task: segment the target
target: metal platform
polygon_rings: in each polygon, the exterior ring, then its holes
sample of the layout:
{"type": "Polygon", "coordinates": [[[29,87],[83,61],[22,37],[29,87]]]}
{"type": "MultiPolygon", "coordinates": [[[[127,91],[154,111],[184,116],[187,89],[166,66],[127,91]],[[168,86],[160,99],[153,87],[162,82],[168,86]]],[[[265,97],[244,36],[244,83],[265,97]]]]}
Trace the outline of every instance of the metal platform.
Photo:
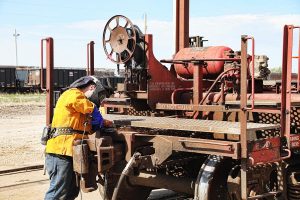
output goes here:
{"type": "MultiPolygon", "coordinates": [[[[107,114],[102,116],[108,120],[113,121],[116,126],[130,126],[135,127],[156,129],[173,130],[191,131],[215,133],[229,134],[240,135],[240,123],[238,122],[219,121],[213,120],[203,120],[185,119],[179,118],[157,117],[135,116],[121,115],[107,114]]],[[[252,132],[258,130],[262,130],[275,129],[280,128],[280,124],[271,124],[251,123],[247,123],[247,131],[252,132]]]]}

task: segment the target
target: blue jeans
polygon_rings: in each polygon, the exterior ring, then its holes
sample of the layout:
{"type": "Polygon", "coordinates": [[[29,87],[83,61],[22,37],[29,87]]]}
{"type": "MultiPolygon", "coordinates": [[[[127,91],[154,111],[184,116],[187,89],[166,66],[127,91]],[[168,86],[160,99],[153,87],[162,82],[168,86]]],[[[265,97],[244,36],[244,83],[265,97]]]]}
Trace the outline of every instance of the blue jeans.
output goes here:
{"type": "Polygon", "coordinates": [[[73,200],[77,197],[79,193],[79,189],[76,185],[76,179],[75,172],[73,172],[73,164],[72,157],[52,154],[47,154],[46,157],[46,168],[49,175],[50,181],[50,186],[45,196],[45,200],[73,200]]]}

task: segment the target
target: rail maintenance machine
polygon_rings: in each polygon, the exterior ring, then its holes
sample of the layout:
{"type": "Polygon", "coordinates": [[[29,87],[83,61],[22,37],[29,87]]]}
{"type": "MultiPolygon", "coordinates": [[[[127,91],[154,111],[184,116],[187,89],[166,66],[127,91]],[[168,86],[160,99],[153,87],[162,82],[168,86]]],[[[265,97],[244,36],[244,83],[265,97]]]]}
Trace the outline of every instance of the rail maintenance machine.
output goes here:
{"type": "MultiPolygon", "coordinates": [[[[257,70],[255,65],[254,38],[246,35],[240,36],[241,50],[233,51],[230,47],[220,46],[201,47],[203,40],[199,37],[189,38],[188,1],[178,1],[176,31],[176,53],[171,59],[158,61],[153,54],[153,35],[144,33],[125,16],[116,15],[107,22],[103,34],[103,46],[107,57],[119,66],[121,63],[125,68],[125,82],[118,85],[117,90],[113,96],[104,99],[101,103],[101,109],[105,111],[104,118],[112,123],[99,132],[93,133],[85,143],[79,142],[74,147],[74,171],[80,175],[80,186],[82,191],[89,192],[98,188],[103,199],[140,200],[147,199],[152,189],[165,188],[184,194],[194,200],[218,200],[277,199],[300,200],[300,80],[299,75],[295,87],[291,82],[292,59],[297,58],[299,64],[300,56],[292,55],[293,33],[300,26],[284,25],[283,40],[282,80],[278,85],[265,85],[261,77],[254,75],[257,70]],[[252,53],[248,54],[247,47],[251,40],[252,53]],[[170,70],[161,63],[170,63],[170,70]]],[[[54,65],[51,56],[46,65],[54,65]]],[[[47,98],[48,105],[52,104],[52,98],[47,98]]],[[[50,47],[50,53],[54,49],[50,47]]]]}

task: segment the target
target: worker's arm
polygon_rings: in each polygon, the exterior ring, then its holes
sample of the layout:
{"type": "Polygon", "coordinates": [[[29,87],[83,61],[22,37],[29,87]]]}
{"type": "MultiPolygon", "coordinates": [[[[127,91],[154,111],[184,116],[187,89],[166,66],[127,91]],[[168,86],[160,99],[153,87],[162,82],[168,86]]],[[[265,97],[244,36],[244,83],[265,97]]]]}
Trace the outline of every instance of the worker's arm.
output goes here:
{"type": "Polygon", "coordinates": [[[91,120],[92,130],[95,131],[100,130],[100,129],[102,126],[103,122],[103,118],[100,112],[99,113],[99,109],[95,106],[93,111],[92,114],[92,122],[91,120]]]}

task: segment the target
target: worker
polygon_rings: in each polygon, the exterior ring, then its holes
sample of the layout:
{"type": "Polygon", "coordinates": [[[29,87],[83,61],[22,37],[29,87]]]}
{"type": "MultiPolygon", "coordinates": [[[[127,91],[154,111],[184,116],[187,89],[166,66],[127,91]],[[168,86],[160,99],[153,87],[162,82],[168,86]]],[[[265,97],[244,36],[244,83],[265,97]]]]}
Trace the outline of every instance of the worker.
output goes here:
{"type": "Polygon", "coordinates": [[[69,89],[64,92],[59,98],[56,105],[51,126],[50,137],[46,145],[46,169],[50,178],[50,186],[45,196],[45,200],[73,200],[79,195],[79,189],[76,183],[76,176],[73,170],[73,165],[72,152],[74,140],[80,140],[87,137],[87,134],[92,131],[95,131],[101,127],[103,120],[98,108],[93,102],[89,100],[94,95],[97,90],[97,83],[99,80],[91,76],[86,76],[79,79],[72,84],[69,89]]]}

